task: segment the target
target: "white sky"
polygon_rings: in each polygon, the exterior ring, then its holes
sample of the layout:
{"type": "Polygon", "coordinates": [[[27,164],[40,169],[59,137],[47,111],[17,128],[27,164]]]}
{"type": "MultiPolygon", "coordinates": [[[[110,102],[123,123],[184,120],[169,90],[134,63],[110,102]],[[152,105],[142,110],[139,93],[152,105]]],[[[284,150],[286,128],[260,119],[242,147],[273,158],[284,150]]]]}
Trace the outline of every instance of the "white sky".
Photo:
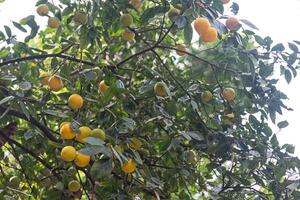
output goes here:
{"type": "MultiPolygon", "coordinates": [[[[299,24],[300,14],[300,0],[233,0],[238,3],[240,7],[239,18],[244,18],[255,24],[260,30],[260,34],[267,36],[267,35],[271,36],[274,41],[281,42],[287,42],[293,40],[300,40],[300,28],[299,24]]],[[[289,96],[290,100],[287,105],[293,108],[295,112],[285,112],[285,115],[281,118],[282,120],[287,119],[291,125],[284,129],[278,134],[279,139],[281,143],[290,143],[296,146],[297,155],[300,156],[300,124],[297,119],[300,115],[300,92],[298,93],[297,88],[300,84],[300,71],[298,76],[289,86],[283,80],[278,87],[289,96]]],[[[24,17],[35,13],[35,6],[36,0],[7,0],[2,4],[0,4],[0,25],[9,24],[10,20],[18,21],[24,17]]],[[[45,25],[47,21],[47,17],[36,16],[36,20],[39,25],[45,25]]],[[[4,29],[1,26],[0,29],[4,29]]]]}

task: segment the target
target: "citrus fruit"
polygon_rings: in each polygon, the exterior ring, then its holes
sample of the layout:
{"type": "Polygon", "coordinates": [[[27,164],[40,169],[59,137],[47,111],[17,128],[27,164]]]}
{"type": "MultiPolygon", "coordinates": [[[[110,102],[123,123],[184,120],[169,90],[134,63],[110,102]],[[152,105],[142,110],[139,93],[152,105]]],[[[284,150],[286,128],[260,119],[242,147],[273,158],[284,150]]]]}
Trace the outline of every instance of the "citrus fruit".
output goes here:
{"type": "Polygon", "coordinates": [[[165,97],[167,96],[166,87],[165,89],[165,84],[162,82],[157,82],[154,87],[154,91],[157,96],[165,97]]]}
{"type": "Polygon", "coordinates": [[[134,8],[138,10],[141,6],[141,2],[142,4],[141,0],[131,0],[130,3],[134,8]]]}
{"type": "Polygon", "coordinates": [[[109,86],[108,87],[103,79],[99,84],[99,88],[98,86],[99,92],[104,93],[108,90],[109,86]]]}
{"type": "Polygon", "coordinates": [[[88,155],[87,155],[77,152],[76,158],[75,158],[74,162],[76,166],[81,167],[85,167],[89,164],[90,160],[90,156],[88,155]]]}
{"type": "Polygon", "coordinates": [[[77,24],[81,25],[85,25],[87,23],[88,19],[88,17],[85,12],[81,11],[77,11],[74,16],[73,19],[73,21],[77,24]]]}
{"type": "Polygon", "coordinates": [[[81,187],[79,182],[77,180],[73,180],[69,182],[68,185],[68,190],[72,192],[77,192],[80,188],[81,187]]]}
{"type": "Polygon", "coordinates": [[[80,142],[82,143],[86,142],[83,140],[90,135],[91,131],[91,130],[90,128],[86,126],[83,126],[79,128],[80,132],[80,133],[76,135],[75,139],[80,142]]]}
{"type": "Polygon", "coordinates": [[[204,91],[201,95],[201,97],[202,101],[206,103],[210,101],[211,101],[211,100],[213,96],[213,94],[209,91],[204,91]]]}
{"type": "Polygon", "coordinates": [[[122,169],[125,173],[132,173],[136,170],[136,166],[135,162],[131,159],[130,159],[125,163],[123,164],[122,169]]]}
{"type": "Polygon", "coordinates": [[[203,32],[202,39],[204,42],[213,42],[217,40],[217,30],[215,28],[211,27],[209,27],[207,31],[204,33],[203,32]]]}
{"type": "Polygon", "coordinates": [[[126,27],[130,26],[133,22],[133,19],[131,15],[129,14],[124,14],[120,17],[120,21],[122,25],[122,26],[126,27]]]}
{"type": "Polygon", "coordinates": [[[134,137],[130,139],[129,147],[133,148],[131,149],[139,150],[141,148],[142,144],[142,143],[138,138],[134,137]]]}
{"type": "Polygon", "coordinates": [[[229,17],[226,21],[226,26],[229,30],[234,31],[238,29],[240,24],[239,23],[238,19],[234,17],[229,17]]]}
{"type": "Polygon", "coordinates": [[[60,135],[61,135],[63,139],[73,139],[76,135],[76,134],[72,128],[71,129],[71,124],[69,123],[65,123],[62,127],[61,125],[60,131],[60,135]]]}
{"type": "Polygon", "coordinates": [[[56,92],[62,89],[63,87],[63,83],[60,77],[55,75],[53,77],[52,75],[49,79],[48,83],[49,89],[56,92]]]}
{"type": "Polygon", "coordinates": [[[50,77],[51,77],[51,73],[47,72],[41,72],[39,77],[40,79],[41,84],[44,85],[48,85],[50,77]]]}
{"type": "Polygon", "coordinates": [[[68,101],[68,105],[71,109],[75,110],[80,109],[83,105],[84,102],[82,97],[78,94],[73,94],[69,97],[68,101]]]}
{"type": "Polygon", "coordinates": [[[186,47],[184,45],[180,44],[178,44],[177,46],[176,44],[176,49],[179,49],[177,50],[176,51],[177,55],[182,56],[186,55],[184,54],[186,53],[181,51],[186,51],[186,47]]]}
{"type": "Polygon", "coordinates": [[[122,34],[122,38],[126,41],[132,41],[135,37],[135,33],[129,30],[125,30],[122,34]]]}
{"type": "Polygon", "coordinates": [[[106,139],[106,135],[104,131],[102,129],[96,128],[98,129],[93,129],[90,134],[91,137],[95,137],[101,139],[101,140],[105,140],[106,139]]]}
{"type": "Polygon", "coordinates": [[[229,101],[233,101],[235,99],[236,95],[235,90],[232,88],[224,88],[222,93],[224,98],[225,99],[229,101]]]}
{"type": "Polygon", "coordinates": [[[201,35],[202,35],[207,32],[207,31],[210,27],[210,23],[209,20],[203,17],[201,17],[197,18],[194,22],[194,28],[200,36],[201,35]]]}
{"type": "Polygon", "coordinates": [[[51,28],[58,28],[60,25],[60,20],[56,17],[49,17],[48,22],[48,26],[51,28]]]}
{"type": "Polygon", "coordinates": [[[48,15],[49,11],[49,9],[47,5],[46,4],[42,4],[38,6],[36,10],[38,14],[38,15],[43,16],[44,16],[48,15]]]}
{"type": "Polygon", "coordinates": [[[176,16],[179,16],[181,12],[180,11],[180,10],[173,7],[168,11],[168,16],[171,21],[176,21],[174,20],[178,17],[176,16]]]}
{"type": "Polygon", "coordinates": [[[61,151],[61,158],[65,161],[73,161],[75,159],[76,155],[76,149],[74,147],[70,146],[65,146],[61,151]]]}

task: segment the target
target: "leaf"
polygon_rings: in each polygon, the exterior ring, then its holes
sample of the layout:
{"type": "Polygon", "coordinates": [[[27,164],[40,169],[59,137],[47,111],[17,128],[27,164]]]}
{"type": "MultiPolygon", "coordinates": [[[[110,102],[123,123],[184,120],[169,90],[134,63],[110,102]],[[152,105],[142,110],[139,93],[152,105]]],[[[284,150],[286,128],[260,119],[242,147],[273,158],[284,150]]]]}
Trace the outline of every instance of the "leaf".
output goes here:
{"type": "Polygon", "coordinates": [[[285,48],[283,44],[281,43],[277,44],[276,45],[272,47],[271,51],[275,51],[280,52],[285,50],[285,48]]]}
{"type": "Polygon", "coordinates": [[[92,155],[96,155],[100,153],[101,153],[107,156],[107,157],[111,157],[112,155],[111,151],[108,151],[110,150],[106,147],[102,146],[90,146],[79,150],[80,153],[92,156],[92,155]]]}
{"type": "Polygon", "coordinates": [[[286,121],[282,121],[278,123],[277,126],[281,129],[286,127],[290,124],[286,121]]]}
{"type": "Polygon", "coordinates": [[[11,29],[7,26],[5,24],[4,27],[6,33],[8,37],[11,37],[12,35],[11,29]]]}
{"type": "Polygon", "coordinates": [[[239,21],[243,23],[253,29],[258,30],[259,30],[259,28],[253,24],[253,23],[248,20],[244,19],[240,19],[239,21]]]}
{"type": "Polygon", "coordinates": [[[186,26],[187,22],[187,20],[185,16],[177,16],[175,20],[175,23],[179,29],[180,29],[186,26]]]}
{"type": "Polygon", "coordinates": [[[95,179],[102,179],[110,175],[112,171],[113,167],[112,162],[112,160],[102,161],[104,160],[100,160],[96,162],[92,165],[92,166],[90,170],[91,176],[95,179]]]}
{"type": "Polygon", "coordinates": [[[298,47],[294,44],[289,42],[288,45],[290,49],[296,53],[300,52],[299,51],[298,47]]]}
{"type": "Polygon", "coordinates": [[[0,105],[10,101],[14,99],[16,97],[12,96],[8,96],[4,98],[0,101],[0,105]]]}
{"type": "Polygon", "coordinates": [[[204,141],[205,140],[204,136],[199,133],[201,132],[194,131],[190,131],[185,133],[187,134],[187,135],[196,140],[200,141],[204,141]]]}
{"type": "Polygon", "coordinates": [[[156,15],[161,14],[162,14],[166,11],[164,10],[168,10],[168,8],[166,8],[163,6],[155,6],[157,7],[152,7],[148,9],[142,14],[141,19],[141,23],[143,24],[147,24],[152,17],[153,19],[156,15]]]}
{"type": "Polygon", "coordinates": [[[284,75],[287,82],[288,83],[290,83],[291,82],[292,76],[291,72],[289,70],[285,70],[284,75]]]}
{"type": "Polygon", "coordinates": [[[19,86],[21,90],[26,91],[30,90],[32,86],[30,82],[26,81],[24,81],[20,83],[19,86]]]}
{"type": "Polygon", "coordinates": [[[191,44],[191,43],[193,36],[193,29],[190,23],[186,23],[186,25],[184,29],[184,40],[186,44],[191,44]]]}
{"type": "Polygon", "coordinates": [[[12,22],[15,27],[21,31],[26,33],[28,31],[23,27],[22,26],[22,25],[18,23],[13,21],[14,22],[12,22]]]}
{"type": "Polygon", "coordinates": [[[88,137],[83,140],[88,144],[96,146],[102,146],[106,143],[104,141],[98,138],[92,137],[88,137]]]}
{"type": "Polygon", "coordinates": [[[60,111],[56,110],[43,110],[44,113],[54,116],[61,118],[69,118],[67,117],[69,116],[64,113],[60,111]]]}

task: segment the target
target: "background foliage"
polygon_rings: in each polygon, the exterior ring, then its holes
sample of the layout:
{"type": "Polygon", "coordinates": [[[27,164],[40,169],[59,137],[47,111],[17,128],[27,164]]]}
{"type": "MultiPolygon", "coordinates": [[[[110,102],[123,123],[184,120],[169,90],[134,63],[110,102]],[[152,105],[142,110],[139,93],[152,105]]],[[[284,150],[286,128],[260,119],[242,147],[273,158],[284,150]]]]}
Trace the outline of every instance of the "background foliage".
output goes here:
{"type": "Polygon", "coordinates": [[[228,14],[233,15],[238,14],[239,6],[234,2],[225,16],[222,0],[143,0],[141,8],[135,9],[128,0],[92,1],[81,1],[61,0],[57,2],[39,0],[36,5],[47,4],[50,10],[49,16],[56,16],[61,22],[61,26],[57,29],[39,27],[35,20],[37,16],[31,15],[4,27],[4,31],[0,33],[1,46],[0,55],[0,111],[1,143],[5,143],[0,150],[0,197],[4,199],[65,199],[79,197],[83,199],[132,199],[136,197],[145,199],[299,199],[299,159],[293,155],[294,147],[287,144],[280,147],[275,134],[268,125],[270,120],[281,128],[288,126],[287,121],[276,122],[276,116],[284,110],[292,110],[283,103],[288,97],[276,88],[277,78],[285,78],[288,83],[296,76],[299,65],[299,41],[294,41],[286,45],[273,43],[270,37],[263,38],[255,33],[256,26],[244,19],[240,20],[241,26],[237,31],[229,31],[224,24],[228,14]],[[104,129],[108,138],[104,141],[88,141],[84,144],[62,140],[59,134],[59,126],[65,120],[77,125],[104,129]],[[199,36],[193,31],[192,22],[199,16],[208,18],[218,32],[218,41],[206,44],[199,39],[192,39],[199,36]],[[61,160],[60,151],[67,144],[93,156],[89,166],[83,169],[61,160]],[[57,93],[41,85],[39,76],[43,70],[61,76],[65,87],[57,93]],[[125,29],[120,23],[120,16],[126,13],[133,17],[133,23],[128,29],[135,33],[135,40],[128,42],[124,41],[122,34],[125,29]],[[84,107],[77,111],[72,111],[67,105],[68,96],[78,92],[84,99],[84,107]],[[122,173],[121,164],[132,158],[137,164],[137,170],[131,174],[122,173]],[[164,98],[154,95],[153,86],[161,80],[167,88],[168,96],[164,98]],[[77,11],[82,11],[88,15],[87,25],[77,25],[72,19],[77,11]],[[235,89],[236,97],[234,101],[225,101],[221,91],[227,87],[235,89]],[[82,191],[74,193],[67,190],[68,182],[75,179],[80,180],[82,191]],[[14,26],[28,35],[24,41],[18,41],[9,26],[14,26]],[[98,90],[98,84],[102,79],[109,85],[109,90],[102,95],[98,90]],[[177,44],[186,44],[185,56],[178,56],[175,52],[177,44]],[[204,91],[210,91],[214,98],[206,103],[200,98],[204,91]],[[180,11],[173,20],[169,20],[168,13],[173,6],[180,11]],[[140,141],[142,145],[131,145],[134,140],[140,141]]]}

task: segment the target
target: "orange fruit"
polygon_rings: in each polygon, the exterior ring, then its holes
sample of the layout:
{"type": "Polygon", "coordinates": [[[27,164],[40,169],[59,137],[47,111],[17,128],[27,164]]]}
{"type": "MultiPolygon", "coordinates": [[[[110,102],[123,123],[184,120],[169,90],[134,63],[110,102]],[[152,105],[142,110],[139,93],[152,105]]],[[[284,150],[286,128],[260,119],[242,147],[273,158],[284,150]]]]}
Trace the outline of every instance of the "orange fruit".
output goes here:
{"type": "Polygon", "coordinates": [[[232,88],[225,88],[224,90],[223,88],[222,94],[224,98],[225,99],[229,101],[233,101],[235,99],[236,95],[235,90],[232,88]]]}
{"type": "Polygon", "coordinates": [[[132,41],[135,37],[135,33],[129,30],[125,30],[122,34],[122,38],[126,41],[132,41]]]}
{"type": "Polygon", "coordinates": [[[120,17],[120,21],[123,27],[127,27],[131,25],[133,22],[133,17],[129,14],[124,14],[120,17]]]}
{"type": "Polygon", "coordinates": [[[109,86],[108,87],[103,79],[99,84],[98,88],[99,90],[99,92],[104,93],[108,90],[109,86]]]}
{"type": "Polygon", "coordinates": [[[91,130],[90,128],[86,126],[83,126],[79,128],[80,132],[79,134],[76,134],[76,138],[75,139],[80,142],[82,143],[86,142],[84,140],[85,138],[90,136],[91,130]]]}
{"type": "Polygon", "coordinates": [[[126,173],[133,173],[136,169],[136,163],[131,159],[129,159],[124,165],[123,163],[122,170],[126,173]]]}
{"type": "Polygon", "coordinates": [[[134,8],[138,10],[141,6],[142,3],[141,0],[131,0],[130,3],[134,8]]]}
{"type": "Polygon", "coordinates": [[[200,35],[204,35],[202,34],[206,33],[210,26],[210,24],[209,20],[203,17],[199,17],[201,18],[197,18],[194,22],[194,28],[197,32],[200,35]]]}
{"type": "Polygon", "coordinates": [[[88,17],[86,13],[82,11],[77,11],[74,16],[73,19],[74,22],[79,25],[85,25],[88,21],[88,17]]]}
{"type": "Polygon", "coordinates": [[[206,103],[212,100],[213,94],[209,91],[204,91],[201,95],[201,97],[202,101],[206,103]]]}
{"type": "Polygon", "coordinates": [[[65,161],[73,161],[75,159],[76,155],[76,149],[74,147],[70,146],[65,146],[61,151],[61,158],[65,161]]]}
{"type": "Polygon", "coordinates": [[[226,23],[225,23],[227,28],[232,31],[237,30],[239,27],[239,22],[237,18],[233,17],[229,17],[226,21],[226,23]]]}
{"type": "Polygon", "coordinates": [[[165,84],[161,82],[157,82],[154,87],[154,91],[157,96],[165,97],[167,96],[166,87],[165,89],[165,84]]]}
{"type": "Polygon", "coordinates": [[[71,109],[75,110],[80,109],[83,105],[84,102],[82,97],[78,94],[73,94],[69,97],[68,101],[68,105],[71,109]]]}
{"type": "Polygon", "coordinates": [[[207,31],[202,35],[202,40],[205,42],[213,42],[217,40],[217,30],[215,28],[211,27],[209,27],[207,31]]]}
{"type": "Polygon", "coordinates": [[[48,85],[49,80],[51,76],[51,73],[47,72],[41,72],[39,77],[40,79],[41,84],[44,85],[48,85]]]}
{"type": "Polygon", "coordinates": [[[89,164],[90,160],[90,156],[88,155],[87,155],[77,152],[76,158],[75,158],[74,162],[76,166],[81,167],[85,167],[89,164]]]}
{"type": "Polygon", "coordinates": [[[46,4],[42,4],[38,6],[36,10],[38,14],[38,15],[43,16],[44,16],[48,15],[49,11],[49,9],[47,5],[46,4]]]}
{"type": "Polygon", "coordinates": [[[181,51],[186,51],[186,47],[184,45],[180,44],[178,44],[177,46],[176,44],[176,49],[179,49],[177,50],[176,51],[177,55],[182,56],[186,55],[184,54],[186,53],[181,51]]]}
{"type": "Polygon", "coordinates": [[[71,127],[71,124],[69,123],[65,123],[62,127],[61,125],[60,131],[60,135],[61,135],[63,139],[73,139],[76,135],[76,134],[71,127]]]}
{"type": "Polygon", "coordinates": [[[51,28],[58,28],[60,25],[60,20],[56,17],[49,17],[48,22],[48,26],[51,28]]]}
{"type": "Polygon", "coordinates": [[[94,129],[90,132],[90,136],[93,137],[100,138],[98,139],[105,140],[106,138],[106,132],[105,134],[104,130],[97,128],[98,129],[94,129]]]}
{"type": "Polygon", "coordinates": [[[71,123],[69,122],[63,122],[60,124],[60,128],[64,125],[68,123],[71,123]]]}
{"type": "Polygon", "coordinates": [[[225,4],[226,4],[230,2],[230,0],[222,0],[224,5],[225,4]]]}
{"type": "Polygon", "coordinates": [[[63,83],[60,77],[55,75],[53,76],[52,76],[49,78],[48,85],[50,89],[51,90],[56,92],[62,89],[63,87],[63,83]]]}

